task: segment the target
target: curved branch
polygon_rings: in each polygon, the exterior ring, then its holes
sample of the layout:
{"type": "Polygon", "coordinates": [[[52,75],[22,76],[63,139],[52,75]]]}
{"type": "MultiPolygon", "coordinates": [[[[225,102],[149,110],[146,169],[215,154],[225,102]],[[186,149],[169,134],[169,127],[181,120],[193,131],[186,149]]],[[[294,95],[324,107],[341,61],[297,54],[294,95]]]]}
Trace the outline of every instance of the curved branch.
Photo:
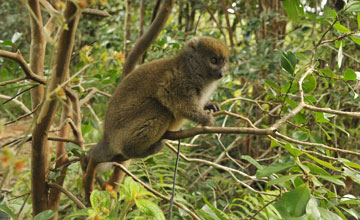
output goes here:
{"type": "Polygon", "coordinates": [[[81,209],[85,209],[87,207],[78,199],[70,192],[66,190],[66,189],[59,185],[55,183],[49,183],[47,184],[49,188],[52,188],[62,192],[63,193],[70,199],[81,209]]]}
{"type": "Polygon", "coordinates": [[[19,64],[23,70],[26,76],[26,79],[30,79],[34,81],[42,84],[46,84],[46,83],[45,79],[38,75],[33,72],[32,71],[22,56],[20,52],[21,51],[16,52],[16,53],[3,50],[0,50],[0,56],[14,60],[19,63],[19,64]]]}
{"type": "Polygon", "coordinates": [[[20,101],[16,99],[13,99],[12,98],[12,97],[0,94],[0,99],[7,99],[7,100],[11,99],[12,103],[13,102],[21,108],[25,113],[30,114],[31,114],[31,112],[25,105],[25,104],[20,101]]]}
{"type": "Polygon", "coordinates": [[[322,108],[306,104],[304,106],[305,110],[306,109],[318,112],[322,112],[327,113],[339,115],[352,117],[359,118],[360,118],[360,112],[349,112],[337,110],[332,109],[328,108],[322,108]]]}
{"type": "Polygon", "coordinates": [[[187,130],[181,131],[168,131],[164,134],[163,138],[165,139],[174,140],[186,138],[194,136],[199,134],[220,133],[230,133],[245,134],[266,135],[272,135],[277,131],[273,128],[263,129],[254,128],[238,127],[209,127],[205,126],[203,127],[198,127],[187,130]]]}
{"type": "Polygon", "coordinates": [[[124,76],[125,76],[133,70],[141,57],[144,53],[145,51],[157,37],[165,25],[168,18],[169,17],[174,5],[175,0],[166,0],[162,5],[162,6],[154,21],[151,25],[147,32],[140,37],[126,59],[126,60],[123,67],[123,72],[124,76]]]}
{"type": "Polygon", "coordinates": [[[278,137],[292,143],[295,143],[301,145],[308,146],[317,147],[325,149],[336,152],[340,152],[342,153],[355,155],[360,156],[360,152],[351,151],[347,150],[345,150],[338,148],[331,147],[324,144],[313,143],[301,141],[287,137],[287,136],[282,134],[278,132],[275,132],[274,136],[278,137]]]}

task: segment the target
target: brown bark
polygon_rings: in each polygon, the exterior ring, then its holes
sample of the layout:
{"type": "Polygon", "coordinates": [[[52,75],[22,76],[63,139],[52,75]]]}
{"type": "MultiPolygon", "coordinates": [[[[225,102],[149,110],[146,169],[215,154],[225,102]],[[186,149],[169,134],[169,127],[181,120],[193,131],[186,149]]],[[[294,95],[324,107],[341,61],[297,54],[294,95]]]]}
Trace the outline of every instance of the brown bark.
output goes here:
{"type": "MultiPolygon", "coordinates": [[[[57,142],[56,153],[56,162],[55,167],[56,169],[60,169],[60,175],[56,181],[55,181],[57,185],[62,186],[64,182],[66,174],[67,166],[62,166],[68,162],[68,158],[67,153],[65,149],[66,142],[57,142]]],[[[51,188],[50,190],[49,199],[49,209],[56,210],[56,212],[59,208],[61,193],[60,191],[55,188],[51,188]]],[[[66,101],[66,105],[62,105],[62,111],[61,122],[65,121],[68,118],[72,118],[72,110],[69,108],[73,105],[68,97],[66,101]]],[[[68,138],[71,127],[70,127],[69,123],[66,123],[61,129],[58,136],[61,138],[68,138]]],[[[56,214],[52,219],[56,220],[58,216],[58,212],[57,211],[56,214]]]]}
{"type": "Polygon", "coordinates": [[[85,174],[83,177],[83,186],[85,193],[85,197],[87,204],[87,206],[90,206],[90,195],[94,188],[94,184],[96,172],[96,165],[97,167],[98,163],[94,162],[93,158],[90,158],[88,163],[87,166],[85,174]]]}
{"type": "Polygon", "coordinates": [[[179,8],[178,22],[179,30],[182,30],[183,26],[182,22],[183,18],[184,2],[181,0],[178,2],[179,8]]]}
{"type": "MultiPolygon", "coordinates": [[[[34,14],[30,13],[31,40],[30,53],[30,68],[33,72],[39,76],[43,77],[44,65],[44,61],[46,45],[46,41],[44,36],[42,32],[43,28],[42,29],[43,23],[42,18],[39,1],[37,0],[29,0],[29,5],[33,13],[34,14]]],[[[40,104],[44,96],[44,85],[39,85],[31,90],[31,94],[32,106],[33,109],[40,104]]]]}
{"type": "Polygon", "coordinates": [[[151,23],[153,23],[153,21],[154,21],[156,17],[160,6],[161,0],[157,0],[157,1],[154,7],[152,14],[151,23]]]}
{"type": "MultiPolygon", "coordinates": [[[[46,182],[48,170],[47,158],[48,158],[47,142],[49,129],[54,117],[57,105],[56,99],[46,99],[42,106],[33,131],[31,167],[31,183],[32,193],[33,215],[35,215],[43,211],[48,209],[48,188],[46,182]]],[[[57,87],[57,86],[63,82],[68,71],[74,42],[75,34],[79,18],[79,14],[76,6],[71,1],[67,1],[64,16],[69,29],[63,30],[57,45],[57,53],[55,59],[54,67],[51,80],[49,86],[48,93],[54,91],[57,87]]]]}
{"type": "Polygon", "coordinates": [[[123,71],[124,76],[125,76],[133,70],[141,57],[144,53],[145,51],[157,37],[165,25],[168,18],[173,8],[175,0],[165,0],[161,7],[159,12],[156,17],[154,21],[148,30],[142,37],[138,39],[135,45],[131,51],[128,55],[124,64],[123,71]]]}
{"type": "Polygon", "coordinates": [[[232,28],[231,27],[228,13],[227,8],[227,2],[226,0],[222,0],[221,3],[222,3],[223,13],[224,13],[227,26],[228,33],[229,37],[232,50],[234,50],[234,44],[232,28]]]}
{"type": "Polygon", "coordinates": [[[205,3],[203,3],[203,7],[204,6],[206,11],[209,13],[210,17],[215,23],[221,33],[224,37],[225,43],[227,42],[226,39],[226,35],[223,30],[220,23],[219,23],[214,14],[211,10],[209,6],[205,3]]]}
{"type": "Polygon", "coordinates": [[[187,33],[192,31],[194,26],[195,14],[196,11],[194,7],[194,1],[188,1],[186,4],[185,12],[186,16],[185,27],[185,32],[187,33]]]}
{"type": "Polygon", "coordinates": [[[139,36],[140,38],[143,34],[144,25],[145,9],[145,0],[141,0],[140,15],[139,31],[139,36]]]}
{"type": "MultiPolygon", "coordinates": [[[[257,40],[268,39],[268,40],[272,40],[274,41],[274,45],[275,47],[277,41],[282,40],[285,38],[286,25],[286,21],[282,20],[279,19],[280,15],[285,15],[285,12],[284,7],[282,2],[278,0],[270,1],[263,0],[259,0],[260,11],[264,12],[264,17],[258,33],[257,36],[257,40]],[[279,15],[273,18],[269,18],[270,11],[272,11],[278,13],[279,15]]],[[[277,46],[281,47],[283,45],[281,44],[277,46]]]]}
{"type": "Polygon", "coordinates": [[[131,6],[132,8],[131,2],[133,1],[129,0],[126,0],[126,11],[125,20],[124,41],[124,51],[125,57],[127,57],[130,49],[128,43],[129,39],[130,41],[131,31],[131,6]]]}

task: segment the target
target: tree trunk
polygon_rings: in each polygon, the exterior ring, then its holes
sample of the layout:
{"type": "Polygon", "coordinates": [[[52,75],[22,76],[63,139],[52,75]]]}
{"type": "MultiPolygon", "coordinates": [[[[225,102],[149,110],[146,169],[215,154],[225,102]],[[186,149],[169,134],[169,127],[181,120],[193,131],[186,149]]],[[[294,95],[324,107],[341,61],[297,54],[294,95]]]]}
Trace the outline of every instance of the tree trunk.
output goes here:
{"type": "MultiPolygon", "coordinates": [[[[47,142],[49,129],[55,115],[57,104],[56,98],[48,98],[43,103],[32,134],[32,147],[31,170],[31,184],[32,194],[33,216],[43,211],[48,209],[48,189],[46,181],[47,181],[48,166],[47,162],[48,154],[47,142]]],[[[64,15],[68,28],[63,30],[57,45],[57,52],[53,71],[47,94],[53,93],[58,86],[64,81],[66,75],[68,74],[70,61],[74,43],[75,33],[80,15],[75,4],[69,1],[66,4],[64,15]]]]}

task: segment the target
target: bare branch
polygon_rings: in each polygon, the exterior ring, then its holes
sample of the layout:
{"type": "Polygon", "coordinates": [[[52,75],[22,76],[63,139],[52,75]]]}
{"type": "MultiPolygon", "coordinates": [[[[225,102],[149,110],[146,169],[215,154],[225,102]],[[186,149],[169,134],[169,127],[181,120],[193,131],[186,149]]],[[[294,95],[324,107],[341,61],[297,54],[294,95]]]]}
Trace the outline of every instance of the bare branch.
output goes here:
{"type": "Polygon", "coordinates": [[[95,95],[97,93],[104,95],[108,97],[111,97],[111,95],[101,91],[98,89],[94,87],[92,88],[90,88],[90,92],[82,99],[80,101],[80,106],[83,106],[84,104],[89,102],[95,95]]]}
{"type": "MultiPolygon", "coordinates": [[[[262,181],[254,176],[251,176],[239,170],[224,166],[217,163],[211,162],[206,160],[195,158],[189,158],[184,155],[185,154],[180,153],[180,157],[186,161],[188,162],[192,162],[205,164],[212,167],[229,172],[233,172],[242,176],[248,179],[253,180],[257,180],[262,181]]],[[[166,146],[170,148],[173,152],[177,153],[177,149],[173,147],[170,143],[166,143],[166,146]]]]}
{"type": "MultiPolygon", "coordinates": [[[[30,114],[31,112],[23,103],[16,99],[12,99],[11,101],[20,107],[25,113],[30,114]]],[[[12,97],[0,94],[0,99],[11,99],[12,97]]]]}
{"type": "Polygon", "coordinates": [[[82,10],[82,13],[88,15],[92,15],[102,17],[111,17],[111,16],[107,11],[103,10],[94,9],[88,8],[86,8],[82,10]]]}
{"type": "Polygon", "coordinates": [[[25,80],[28,78],[26,77],[22,77],[18,78],[15,79],[11,80],[10,80],[3,82],[0,83],[0,86],[6,86],[4,85],[15,83],[20,81],[25,80]]]}
{"type": "Polygon", "coordinates": [[[250,128],[242,127],[209,127],[205,126],[203,127],[198,127],[187,130],[181,131],[168,131],[164,134],[163,138],[166,139],[174,140],[186,138],[194,136],[199,134],[220,133],[237,133],[246,134],[265,135],[269,135],[274,134],[275,130],[275,129],[271,128],[265,129],[250,128]]]}
{"type": "Polygon", "coordinates": [[[328,146],[323,144],[313,143],[306,142],[293,139],[281,134],[282,133],[277,132],[276,131],[274,136],[281,138],[289,142],[298,144],[302,145],[307,146],[317,147],[325,149],[332,151],[338,152],[355,155],[360,156],[360,152],[358,152],[346,150],[341,149],[328,146]]]}
{"type": "Polygon", "coordinates": [[[4,57],[17,61],[22,68],[26,76],[26,79],[30,79],[34,81],[42,84],[46,84],[46,80],[44,79],[40,76],[32,72],[32,71],[24,59],[19,51],[16,53],[11,52],[3,50],[0,50],[0,56],[3,57],[4,57]]]}
{"type": "MultiPolygon", "coordinates": [[[[213,167],[219,169],[223,170],[227,172],[232,176],[235,181],[247,188],[253,192],[257,193],[262,194],[273,196],[279,196],[275,194],[263,192],[256,190],[250,186],[239,180],[234,174],[235,173],[240,175],[246,178],[253,180],[260,181],[265,181],[261,179],[257,179],[255,176],[251,176],[245,173],[235,169],[220,165],[216,163],[211,162],[206,160],[195,158],[189,158],[184,155],[180,153],[180,157],[186,161],[188,162],[192,162],[205,164],[213,167]]],[[[176,149],[168,143],[166,144],[173,152],[177,153],[177,149],[176,149]]]]}
{"type": "Polygon", "coordinates": [[[339,115],[352,117],[359,118],[360,118],[360,112],[349,112],[337,110],[335,110],[328,108],[321,108],[313,106],[306,104],[304,104],[304,108],[307,109],[318,112],[322,112],[327,113],[339,115]]]}
{"type": "Polygon", "coordinates": [[[55,183],[47,183],[48,187],[53,188],[62,192],[63,193],[70,199],[79,207],[77,208],[84,209],[87,207],[78,199],[70,192],[66,190],[66,189],[59,185],[55,183]]]}

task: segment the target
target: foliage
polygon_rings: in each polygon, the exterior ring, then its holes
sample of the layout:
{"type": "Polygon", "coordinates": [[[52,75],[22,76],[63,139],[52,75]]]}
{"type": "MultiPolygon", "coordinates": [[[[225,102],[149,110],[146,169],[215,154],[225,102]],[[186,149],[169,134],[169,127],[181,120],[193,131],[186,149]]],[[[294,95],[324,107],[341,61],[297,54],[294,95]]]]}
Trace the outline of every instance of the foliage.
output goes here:
{"type": "Polygon", "coordinates": [[[146,190],[145,188],[138,183],[134,182],[134,180],[130,178],[126,178],[119,191],[119,198],[116,192],[112,188],[108,186],[106,191],[102,191],[94,190],[91,194],[90,200],[91,204],[91,208],[83,209],[69,215],[64,219],[70,219],[76,217],[85,216],[91,219],[122,219],[133,219],[137,216],[141,216],[160,220],[165,219],[164,215],[162,211],[158,205],[148,198],[150,196],[154,197],[154,195],[146,190]],[[134,205],[138,209],[132,210],[134,205]]]}
{"type": "MultiPolygon", "coordinates": [[[[222,103],[222,108],[239,116],[220,115],[216,117],[215,125],[221,127],[249,127],[249,123],[239,117],[246,117],[255,127],[267,129],[292,112],[300,105],[306,105],[276,130],[287,138],[261,136],[249,134],[205,134],[182,140],[181,153],[197,161],[180,161],[175,200],[189,207],[202,219],[285,219],[289,220],[360,219],[360,170],[359,145],[360,141],[359,118],[350,114],[359,112],[360,72],[360,2],[350,1],[339,10],[331,1],[259,1],[226,1],[232,27],[226,27],[225,16],[220,0],[206,1],[178,1],[166,27],[145,54],[145,62],[175,55],[187,39],[194,35],[207,35],[219,38],[230,44],[229,28],[235,42],[229,64],[229,73],[222,81],[212,100],[222,103]],[[209,165],[206,161],[239,171],[246,175],[209,165]],[[284,7],[277,8],[267,2],[276,2],[284,7]],[[302,78],[309,69],[314,69],[306,77],[302,78]],[[341,111],[350,113],[346,115],[337,114],[341,111]]],[[[110,94],[122,78],[122,66],[125,59],[124,42],[125,2],[108,0],[106,4],[96,4],[91,7],[107,10],[113,16],[100,19],[85,14],[80,21],[71,67],[71,75],[85,67],[89,67],[71,80],[72,89],[84,98],[93,87],[110,94]]],[[[164,219],[169,205],[164,201],[158,202],[151,193],[130,178],[126,178],[118,193],[109,188],[105,191],[95,190],[91,196],[91,208],[79,210],[68,197],[62,196],[59,217],[69,219],[86,218],[99,219],[164,219]]],[[[26,195],[30,192],[29,171],[29,158],[21,159],[22,169],[17,169],[19,156],[10,143],[0,151],[1,167],[9,169],[6,188],[13,189],[1,198],[0,209],[14,219],[19,211],[22,218],[31,218],[31,203],[26,195]]],[[[170,149],[164,149],[158,154],[134,161],[129,170],[152,188],[166,195],[171,193],[175,155],[170,149]]],[[[27,13],[22,4],[9,1],[0,3],[0,15],[6,16],[0,34],[0,49],[11,51],[19,49],[28,61],[29,33],[24,24],[27,13]]],[[[81,110],[82,116],[81,131],[86,143],[94,143],[101,138],[102,122],[109,97],[97,93],[81,110]]],[[[68,166],[64,187],[78,197],[82,198],[81,170],[78,162],[68,166]]],[[[23,76],[23,72],[16,61],[0,58],[0,82],[11,80],[23,76]]],[[[0,94],[12,97],[36,84],[27,81],[0,86],[0,94]]],[[[140,1],[133,1],[131,36],[128,40],[130,47],[135,45],[138,35],[140,1]]],[[[8,121],[14,120],[24,113],[16,103],[1,104],[0,116],[8,121]]],[[[156,1],[146,2],[144,28],[148,28],[151,23],[151,15],[156,1]]],[[[69,158],[75,159],[84,152],[74,144],[68,143],[66,147],[69,158]]],[[[56,155],[52,152],[49,180],[58,180],[62,174],[54,166],[56,155]]],[[[172,219],[192,219],[187,212],[177,207],[172,219]]],[[[26,92],[16,98],[31,110],[30,93],[26,92]]],[[[45,76],[51,72],[52,58],[46,58],[45,76]]],[[[46,211],[37,215],[42,219],[50,218],[53,212],[46,211]]],[[[55,47],[49,46],[46,52],[52,57],[55,47]]],[[[100,174],[103,179],[109,179],[109,171],[100,174]]],[[[191,122],[182,129],[188,129],[197,125],[191,122]]],[[[60,124],[60,114],[56,114],[56,121],[60,124]]],[[[1,119],[0,124],[6,123],[1,119]]]]}

